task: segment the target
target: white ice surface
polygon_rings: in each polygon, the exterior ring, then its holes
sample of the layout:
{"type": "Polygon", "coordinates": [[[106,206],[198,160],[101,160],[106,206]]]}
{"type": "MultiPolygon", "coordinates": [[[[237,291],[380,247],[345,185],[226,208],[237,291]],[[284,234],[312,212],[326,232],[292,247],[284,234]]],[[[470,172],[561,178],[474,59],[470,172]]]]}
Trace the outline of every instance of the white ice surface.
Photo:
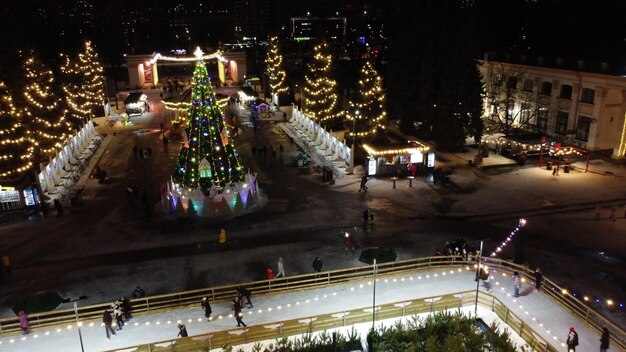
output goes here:
{"type": "MultiPolygon", "coordinates": [[[[212,331],[229,330],[237,327],[228,303],[217,303],[212,306],[214,320],[210,322],[205,321],[200,306],[161,313],[138,316],[129,321],[124,329],[108,340],[100,324],[85,324],[81,330],[86,351],[101,351],[174,338],[178,333],[176,325],[179,320],[185,323],[190,336],[212,331]]],[[[249,325],[268,324],[297,318],[358,308],[371,309],[372,299],[372,286],[365,281],[324,288],[298,291],[281,294],[252,297],[254,308],[244,310],[244,321],[249,325]]],[[[585,324],[543,294],[538,294],[533,288],[526,285],[521,290],[522,297],[515,299],[511,297],[512,283],[510,276],[505,277],[495,272],[491,280],[492,292],[518,316],[558,349],[564,341],[570,326],[574,326],[579,333],[580,351],[592,351],[598,348],[599,335],[585,324]]],[[[467,271],[462,272],[441,269],[393,277],[380,277],[376,293],[377,304],[382,304],[475,289],[474,273],[467,271]]],[[[76,325],[59,330],[33,330],[29,336],[7,336],[0,339],[0,351],[23,352],[80,352],[80,347],[76,325]]]]}

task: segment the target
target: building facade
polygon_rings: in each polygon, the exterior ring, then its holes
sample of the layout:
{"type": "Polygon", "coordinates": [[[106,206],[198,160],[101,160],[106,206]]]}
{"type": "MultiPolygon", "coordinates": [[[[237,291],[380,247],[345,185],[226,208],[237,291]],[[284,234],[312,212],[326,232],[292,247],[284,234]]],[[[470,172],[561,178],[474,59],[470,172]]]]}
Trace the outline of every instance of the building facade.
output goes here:
{"type": "Polygon", "coordinates": [[[484,107],[484,118],[500,124],[506,134],[512,129],[519,129],[543,133],[565,143],[592,151],[612,151],[613,158],[624,158],[626,151],[626,127],[625,123],[626,105],[626,77],[608,73],[608,64],[601,64],[599,73],[585,72],[585,63],[579,60],[575,69],[560,67],[535,66],[527,64],[488,60],[479,60],[478,65],[485,86],[484,107]]]}

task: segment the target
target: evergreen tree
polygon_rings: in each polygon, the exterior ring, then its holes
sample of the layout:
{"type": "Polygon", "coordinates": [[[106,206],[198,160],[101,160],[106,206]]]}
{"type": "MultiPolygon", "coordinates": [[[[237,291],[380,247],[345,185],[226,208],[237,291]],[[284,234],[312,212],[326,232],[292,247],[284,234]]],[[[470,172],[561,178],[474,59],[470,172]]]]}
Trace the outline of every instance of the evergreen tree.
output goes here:
{"type": "Polygon", "coordinates": [[[32,157],[33,148],[25,129],[21,122],[23,116],[21,111],[17,108],[13,100],[12,94],[4,82],[0,82],[0,177],[6,177],[24,173],[33,166],[32,157]]]}
{"type": "Polygon", "coordinates": [[[287,88],[285,85],[285,79],[286,75],[281,63],[283,59],[279,49],[278,40],[276,36],[270,37],[270,38],[265,61],[266,69],[270,82],[269,81],[271,95],[287,92],[287,88]]]}
{"type": "Polygon", "coordinates": [[[104,87],[103,68],[99,62],[98,55],[92,46],[90,41],[86,41],[83,52],[78,53],[76,60],[71,60],[68,55],[63,55],[64,61],[60,67],[63,74],[63,89],[67,103],[71,110],[71,114],[77,121],[78,126],[84,121],[95,116],[96,110],[102,107],[104,100],[104,87]]]}
{"type": "Polygon", "coordinates": [[[336,87],[336,81],[331,78],[332,56],[329,52],[328,45],[324,42],[315,46],[313,59],[308,65],[308,71],[305,77],[305,98],[304,111],[313,119],[320,122],[326,121],[332,119],[341,115],[338,109],[336,87]]]}
{"type": "Polygon", "coordinates": [[[104,71],[99,59],[98,54],[89,41],[85,41],[84,51],[78,55],[79,61],[79,65],[82,75],[82,89],[86,96],[87,104],[86,108],[91,112],[91,116],[95,116],[95,112],[103,106],[105,96],[104,77],[104,71]]]}
{"type": "Polygon", "coordinates": [[[382,124],[386,114],[384,106],[385,102],[385,94],[382,85],[382,79],[370,61],[368,59],[364,64],[361,70],[361,76],[358,82],[358,96],[354,101],[350,101],[350,108],[347,117],[350,121],[354,120],[354,129],[351,133],[355,133],[357,138],[364,137],[374,134],[380,129],[383,128],[382,124]]]}
{"type": "Polygon", "coordinates": [[[71,60],[68,55],[62,55],[63,62],[60,67],[63,83],[62,88],[65,100],[70,110],[69,116],[70,115],[74,124],[78,126],[91,115],[87,107],[88,104],[86,96],[82,91],[82,78],[76,63],[71,60]]]}
{"type": "Polygon", "coordinates": [[[186,130],[187,138],[178,158],[177,167],[173,175],[175,183],[187,187],[195,188],[199,186],[205,190],[213,186],[222,187],[227,183],[243,181],[244,173],[227,127],[224,122],[224,117],[219,107],[204,64],[201,60],[196,62],[192,80],[192,90],[191,105],[188,111],[188,126],[186,130]]]}
{"type": "Polygon", "coordinates": [[[62,148],[64,144],[73,134],[73,125],[67,118],[68,111],[59,97],[60,93],[55,90],[53,72],[40,63],[32,54],[25,60],[23,66],[25,75],[23,93],[21,101],[25,115],[22,121],[29,132],[31,140],[35,146],[35,162],[39,162],[48,155],[62,148]]]}

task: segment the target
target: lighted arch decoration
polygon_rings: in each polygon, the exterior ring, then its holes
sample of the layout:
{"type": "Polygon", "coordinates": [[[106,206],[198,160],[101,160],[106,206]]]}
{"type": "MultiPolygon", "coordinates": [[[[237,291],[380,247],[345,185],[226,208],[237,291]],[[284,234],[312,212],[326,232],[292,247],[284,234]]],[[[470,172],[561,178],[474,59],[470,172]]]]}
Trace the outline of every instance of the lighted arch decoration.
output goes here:
{"type": "Polygon", "coordinates": [[[159,82],[158,68],[156,64],[166,62],[172,64],[189,62],[191,65],[199,59],[204,61],[217,60],[219,81],[223,84],[227,81],[240,82],[244,80],[246,61],[245,53],[241,52],[225,52],[217,51],[213,53],[206,54],[197,46],[193,56],[169,56],[156,52],[150,55],[126,55],[129,78],[129,85],[133,87],[156,86],[159,82]]]}

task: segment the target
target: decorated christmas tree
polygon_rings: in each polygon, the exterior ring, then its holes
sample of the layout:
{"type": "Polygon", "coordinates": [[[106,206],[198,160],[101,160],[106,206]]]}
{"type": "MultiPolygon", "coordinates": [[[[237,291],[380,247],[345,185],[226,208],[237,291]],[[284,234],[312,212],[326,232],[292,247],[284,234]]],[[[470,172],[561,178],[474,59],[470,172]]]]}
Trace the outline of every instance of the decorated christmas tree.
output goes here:
{"type": "Polygon", "coordinates": [[[386,114],[384,107],[385,95],[382,85],[382,80],[378,73],[369,60],[367,60],[361,70],[360,77],[358,84],[358,94],[355,100],[350,101],[350,107],[347,116],[351,123],[353,122],[354,130],[350,132],[350,136],[354,133],[356,138],[365,137],[374,134],[380,129],[384,128],[382,123],[385,118],[386,114]]]}
{"type": "Polygon", "coordinates": [[[38,155],[37,159],[61,149],[66,141],[73,135],[73,126],[71,122],[66,119],[68,112],[54,88],[54,77],[52,72],[42,64],[31,54],[24,62],[24,68],[25,76],[22,100],[24,108],[24,114],[23,122],[29,133],[38,155]]]}
{"type": "Polygon", "coordinates": [[[200,59],[196,62],[192,82],[192,98],[191,105],[188,111],[188,127],[186,131],[185,144],[179,155],[176,169],[173,175],[174,182],[179,185],[191,188],[201,187],[205,191],[213,186],[220,188],[226,184],[238,182],[244,180],[244,171],[239,161],[238,154],[235,149],[229,130],[224,121],[224,116],[219,108],[204,62],[200,59]]]}
{"type": "Polygon", "coordinates": [[[266,65],[266,71],[269,77],[269,82],[272,95],[286,92],[287,88],[285,85],[285,72],[282,66],[282,56],[279,50],[278,43],[278,37],[270,37],[265,63],[266,65]]]}
{"type": "Polygon", "coordinates": [[[21,122],[22,117],[22,111],[17,108],[13,100],[12,95],[7,86],[2,82],[0,82],[0,177],[9,177],[14,175],[23,173],[33,166],[32,157],[33,148],[25,129],[21,122]]]}
{"type": "Polygon", "coordinates": [[[306,114],[314,120],[322,122],[340,116],[338,109],[336,89],[336,81],[331,79],[332,55],[328,51],[329,49],[325,41],[314,47],[314,56],[312,61],[308,65],[308,71],[305,76],[305,99],[304,110],[306,114]]]}
{"type": "Polygon", "coordinates": [[[71,110],[71,115],[79,121],[83,121],[94,116],[95,109],[102,107],[104,99],[104,87],[103,68],[99,62],[97,54],[89,41],[86,41],[84,51],[78,54],[77,59],[72,61],[68,55],[62,55],[64,60],[61,66],[61,71],[64,75],[63,80],[64,82],[63,89],[67,103],[71,110]]]}

